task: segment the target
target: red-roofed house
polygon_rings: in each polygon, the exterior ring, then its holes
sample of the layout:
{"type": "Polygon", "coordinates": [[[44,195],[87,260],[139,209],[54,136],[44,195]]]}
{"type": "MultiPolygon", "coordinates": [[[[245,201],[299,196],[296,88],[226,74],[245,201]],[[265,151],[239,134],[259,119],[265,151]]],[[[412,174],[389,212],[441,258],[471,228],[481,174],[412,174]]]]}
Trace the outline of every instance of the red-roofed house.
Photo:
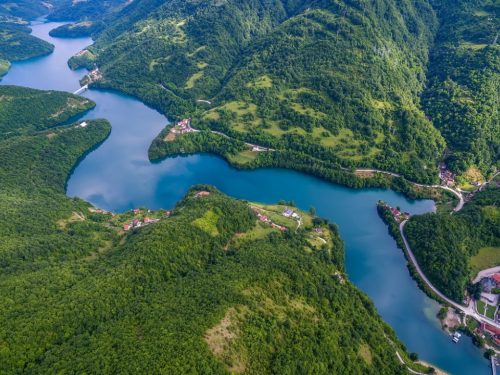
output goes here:
{"type": "Polygon", "coordinates": [[[500,274],[496,273],[497,274],[494,274],[492,278],[493,278],[495,282],[500,283],[500,274]]]}
{"type": "Polygon", "coordinates": [[[265,222],[267,219],[267,217],[265,216],[261,216],[260,219],[261,221],[265,222]]]}
{"type": "Polygon", "coordinates": [[[124,231],[128,231],[130,229],[130,225],[124,225],[123,228],[124,231]]]}
{"type": "Polygon", "coordinates": [[[393,214],[396,215],[400,215],[401,214],[398,210],[394,210],[393,214]]]}
{"type": "Polygon", "coordinates": [[[134,212],[133,210],[134,214],[137,214],[141,211],[138,209],[134,209],[134,212]]]}
{"type": "Polygon", "coordinates": [[[144,223],[149,223],[150,221],[149,217],[147,217],[144,219],[144,223]]]}
{"type": "Polygon", "coordinates": [[[500,346],[500,340],[496,338],[494,338],[493,341],[497,346],[500,346]]]}
{"type": "Polygon", "coordinates": [[[167,211],[166,214],[167,217],[170,216],[170,211],[167,211]]]}
{"type": "Polygon", "coordinates": [[[203,195],[209,195],[210,193],[205,191],[201,191],[199,194],[200,196],[203,195]]]}

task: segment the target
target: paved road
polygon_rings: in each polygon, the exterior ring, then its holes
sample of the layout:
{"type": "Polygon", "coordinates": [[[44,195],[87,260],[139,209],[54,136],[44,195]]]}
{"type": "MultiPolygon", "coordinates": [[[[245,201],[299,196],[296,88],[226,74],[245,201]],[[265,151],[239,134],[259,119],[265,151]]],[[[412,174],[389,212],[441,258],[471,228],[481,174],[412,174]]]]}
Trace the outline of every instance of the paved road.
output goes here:
{"type": "Polygon", "coordinates": [[[483,270],[479,272],[477,277],[474,279],[474,283],[476,283],[485,277],[490,276],[498,272],[500,272],[500,266],[496,266],[498,267],[495,267],[483,270]]]}
{"type": "Polygon", "coordinates": [[[497,323],[490,319],[478,314],[474,307],[474,301],[470,307],[465,307],[448,298],[436,288],[432,284],[427,278],[421,269],[412,251],[404,234],[404,227],[407,221],[408,220],[404,220],[400,225],[400,232],[408,253],[410,257],[411,261],[414,265],[417,271],[428,287],[440,297],[454,307],[459,309],[467,315],[471,316],[480,322],[484,322],[489,324],[497,328],[500,328],[500,324],[497,323]]]}

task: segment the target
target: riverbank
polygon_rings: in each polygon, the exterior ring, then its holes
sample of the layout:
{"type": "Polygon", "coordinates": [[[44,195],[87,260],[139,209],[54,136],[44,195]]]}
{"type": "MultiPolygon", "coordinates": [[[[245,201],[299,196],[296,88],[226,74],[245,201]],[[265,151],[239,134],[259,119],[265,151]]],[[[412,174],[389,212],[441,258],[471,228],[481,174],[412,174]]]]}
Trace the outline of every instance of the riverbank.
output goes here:
{"type": "MultiPolygon", "coordinates": [[[[285,168],[308,173],[328,181],[356,189],[363,188],[377,188],[390,189],[403,194],[411,199],[431,199],[436,201],[442,199],[442,192],[438,192],[440,185],[427,186],[410,182],[397,173],[362,169],[350,171],[335,163],[320,160],[303,153],[292,150],[250,151],[249,146],[242,141],[208,130],[191,132],[184,134],[177,134],[170,132],[170,126],[162,130],[158,136],[152,141],[148,151],[148,156],[151,161],[158,161],[170,156],[181,154],[190,154],[208,152],[221,156],[234,168],[244,170],[273,167],[285,168]],[[370,171],[369,177],[363,172],[370,171]]],[[[461,197],[459,193],[452,191],[452,197],[461,197]]],[[[459,205],[460,207],[464,199],[460,199],[459,205]]]]}

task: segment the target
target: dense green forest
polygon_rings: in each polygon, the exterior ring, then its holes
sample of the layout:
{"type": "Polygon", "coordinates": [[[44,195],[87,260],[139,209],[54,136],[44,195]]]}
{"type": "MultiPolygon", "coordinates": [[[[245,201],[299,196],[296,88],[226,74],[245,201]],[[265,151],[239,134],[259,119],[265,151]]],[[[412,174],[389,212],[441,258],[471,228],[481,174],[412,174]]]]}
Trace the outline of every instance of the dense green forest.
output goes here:
{"type": "Polygon", "coordinates": [[[452,215],[437,215],[432,213],[421,215],[413,216],[406,225],[404,231],[411,248],[422,270],[433,284],[447,296],[461,303],[463,298],[464,290],[470,286],[471,273],[470,264],[470,258],[478,253],[480,248],[500,246],[500,211],[498,207],[500,200],[500,189],[495,187],[478,193],[464,206],[462,210],[452,215]]]}
{"type": "Polygon", "coordinates": [[[43,130],[63,122],[77,114],[94,107],[96,103],[86,98],[61,91],[46,91],[16,86],[4,85],[0,85],[0,140],[32,131],[43,130]]]}
{"type": "Polygon", "coordinates": [[[444,153],[444,141],[419,108],[418,94],[424,90],[428,52],[438,22],[431,7],[424,0],[397,2],[392,0],[324,2],[303,1],[264,3],[258,0],[247,1],[231,0],[221,4],[192,1],[169,1],[143,0],[124,8],[96,40],[97,64],[105,74],[104,79],[93,84],[97,87],[117,89],[136,96],[174,118],[191,115],[195,126],[238,133],[247,140],[258,137],[270,144],[278,143],[290,136],[303,143],[302,148],[309,149],[308,143],[313,143],[334,154],[343,166],[369,166],[401,172],[409,178],[425,182],[435,182],[436,161],[444,153]],[[209,100],[210,104],[196,100],[209,100]]]}
{"type": "Polygon", "coordinates": [[[148,151],[150,160],[156,160],[168,156],[185,153],[211,152],[223,157],[234,167],[240,169],[252,169],[268,167],[276,167],[293,169],[315,175],[328,181],[348,186],[354,188],[377,187],[394,190],[403,193],[411,199],[422,198],[433,198],[433,191],[424,189],[416,190],[413,185],[403,178],[397,178],[383,173],[375,173],[373,178],[364,178],[341,168],[337,158],[331,153],[311,142],[305,147],[298,137],[284,137],[280,142],[282,149],[274,152],[251,152],[241,139],[228,138],[205,130],[199,133],[177,134],[173,139],[169,139],[170,130],[167,126],[153,141],[148,151]]]}
{"type": "MultiPolygon", "coordinates": [[[[391,328],[382,321],[370,299],[347,280],[344,263],[344,247],[336,225],[320,219],[310,220],[297,231],[273,229],[269,224],[260,223],[246,201],[229,198],[210,186],[195,186],[160,222],[127,232],[106,223],[105,216],[89,213],[89,204],[77,198],[68,198],[65,194],[66,181],[77,160],[110,133],[110,124],[105,120],[87,120],[88,126],[62,126],[0,140],[0,326],[0,374],[26,373],[41,374],[65,372],[103,374],[115,373],[266,374],[328,373],[347,374],[385,373],[407,374],[396,355],[396,349],[406,358],[408,353],[391,328]],[[323,228],[328,240],[326,244],[314,245],[309,237],[313,225],[323,228]],[[209,195],[194,197],[201,190],[209,191],[209,195]]],[[[45,119],[52,109],[44,106],[46,113],[40,116],[45,119]]],[[[44,99],[38,90],[32,99],[44,99]]],[[[16,126],[32,126],[20,121],[16,126]]]]}
{"type": "Polygon", "coordinates": [[[16,61],[44,55],[51,53],[54,47],[52,44],[30,35],[31,29],[19,24],[5,23],[0,23],[0,76],[6,73],[12,61],[16,61]]]}
{"type": "Polygon", "coordinates": [[[429,82],[422,99],[424,110],[444,137],[449,148],[447,163],[451,169],[457,172],[462,172],[474,166],[478,167],[484,175],[491,171],[496,171],[497,163],[500,153],[500,119],[498,109],[500,97],[500,47],[498,43],[499,33],[500,5],[499,1],[485,0],[472,1],[462,0],[431,0],[441,22],[435,45],[431,48],[428,78],[429,82]]]}

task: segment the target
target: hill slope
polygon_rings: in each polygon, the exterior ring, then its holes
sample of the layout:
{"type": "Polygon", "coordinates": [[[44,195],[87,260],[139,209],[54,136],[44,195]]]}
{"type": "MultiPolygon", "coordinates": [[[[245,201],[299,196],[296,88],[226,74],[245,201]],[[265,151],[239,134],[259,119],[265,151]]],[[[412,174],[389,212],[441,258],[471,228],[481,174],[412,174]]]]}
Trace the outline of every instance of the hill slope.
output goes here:
{"type": "Polygon", "coordinates": [[[407,355],[404,346],[378,315],[371,300],[348,281],[344,272],[344,247],[336,225],[320,224],[326,243],[311,240],[312,228],[309,217],[297,233],[292,230],[282,231],[260,222],[246,202],[229,198],[210,186],[198,186],[189,190],[185,198],[159,222],[126,232],[105,222],[130,218],[131,212],[116,216],[89,213],[89,204],[77,198],[71,199],[64,195],[65,180],[80,156],[108,135],[111,128],[106,120],[93,120],[85,127],[67,126],[9,138],[0,143],[0,268],[0,374],[20,372],[34,374],[69,372],[102,374],[117,373],[147,374],[160,373],[227,374],[231,372],[255,374],[303,372],[349,374],[383,373],[406,374],[394,351],[407,355]],[[195,193],[206,189],[210,194],[196,198],[195,193]]]}
{"type": "Polygon", "coordinates": [[[6,85],[0,85],[0,140],[32,131],[39,130],[43,130],[63,122],[75,115],[94,107],[95,103],[89,99],[79,96],[64,92],[39,90],[16,86],[6,85]]]}
{"type": "Polygon", "coordinates": [[[493,165],[495,172],[500,150],[500,121],[498,109],[500,90],[500,47],[498,43],[499,32],[500,4],[495,1],[484,0],[472,2],[461,0],[433,0],[432,3],[438,13],[441,24],[431,55],[428,87],[423,96],[423,106],[435,125],[441,132],[450,148],[448,162],[450,168],[456,172],[464,172],[475,165],[486,175],[493,165]]]}
{"type": "Polygon", "coordinates": [[[193,116],[193,125],[236,133],[246,139],[277,147],[288,147],[292,136],[301,148],[308,150],[311,143],[320,146],[321,153],[334,153],[336,161],[345,166],[369,166],[401,172],[408,177],[422,181],[432,181],[436,172],[435,160],[442,155],[445,143],[419,108],[417,95],[423,91],[428,50],[437,26],[435,15],[426,1],[323,2],[307,0],[270,2],[230,0],[225,2],[167,1],[144,0],[126,7],[115,20],[98,38],[92,51],[100,51],[96,61],[106,77],[94,86],[118,89],[139,97],[172,117],[193,116]],[[208,100],[212,104],[201,103],[196,100],[208,100]]]}

